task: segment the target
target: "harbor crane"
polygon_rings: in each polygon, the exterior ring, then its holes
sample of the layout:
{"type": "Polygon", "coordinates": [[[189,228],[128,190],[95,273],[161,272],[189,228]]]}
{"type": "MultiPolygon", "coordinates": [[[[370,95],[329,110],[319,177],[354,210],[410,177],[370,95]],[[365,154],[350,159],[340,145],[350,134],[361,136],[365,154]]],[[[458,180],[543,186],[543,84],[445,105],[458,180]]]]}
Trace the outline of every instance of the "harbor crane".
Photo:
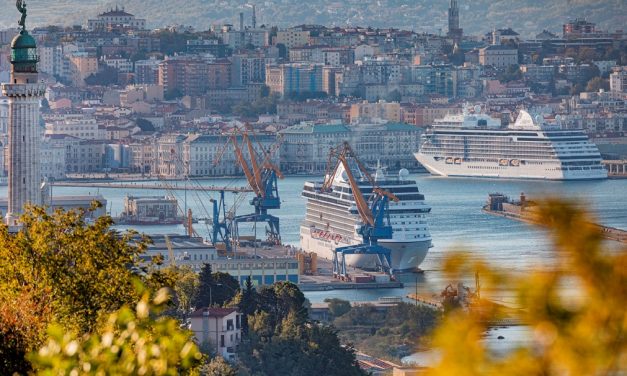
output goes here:
{"type": "Polygon", "coordinates": [[[381,267],[392,276],[391,259],[391,250],[378,244],[379,239],[392,239],[393,230],[390,222],[389,211],[389,201],[399,202],[399,200],[395,195],[378,187],[373,179],[352,150],[346,141],[338,154],[332,149],[330,160],[335,156],[338,161],[332,174],[326,174],[322,189],[330,190],[334,177],[341,165],[344,169],[346,177],[351,188],[361,222],[356,232],[362,236],[362,243],[333,249],[333,272],[334,276],[343,280],[349,280],[346,263],[346,255],[359,254],[376,255],[381,267]],[[362,192],[358,182],[351,170],[349,160],[355,162],[364,176],[372,185],[372,193],[369,204],[362,192]]]}
{"type": "MultiPolygon", "coordinates": [[[[272,154],[280,147],[281,138],[267,151],[259,142],[257,152],[249,134],[249,125],[244,131],[236,130],[229,137],[229,141],[232,145],[236,160],[243,172],[250,187],[255,195],[250,201],[250,205],[254,207],[254,212],[246,215],[233,216],[229,227],[226,227],[226,218],[222,222],[214,220],[214,234],[216,225],[227,234],[231,235],[233,239],[239,239],[239,223],[254,223],[265,222],[268,226],[266,232],[270,241],[276,244],[280,244],[280,233],[279,218],[268,213],[269,210],[280,209],[281,203],[278,188],[278,179],[282,179],[283,175],[278,167],[271,160],[272,154]],[[247,152],[250,162],[245,156],[244,147],[247,152]]],[[[226,147],[219,154],[214,163],[218,163],[226,147]]],[[[218,213],[222,212],[226,216],[226,211],[218,208],[218,213]]],[[[221,202],[225,201],[221,196],[221,202]]]]}

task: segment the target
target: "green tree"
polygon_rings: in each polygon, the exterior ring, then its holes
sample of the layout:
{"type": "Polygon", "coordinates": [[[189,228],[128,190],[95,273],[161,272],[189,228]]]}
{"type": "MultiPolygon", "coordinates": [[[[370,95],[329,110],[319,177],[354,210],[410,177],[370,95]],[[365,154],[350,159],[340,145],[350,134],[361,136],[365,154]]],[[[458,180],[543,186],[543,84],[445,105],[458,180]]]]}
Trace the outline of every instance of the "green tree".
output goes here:
{"type": "Polygon", "coordinates": [[[522,73],[520,69],[519,65],[511,65],[507,67],[507,68],[504,72],[500,73],[497,78],[502,82],[507,82],[520,80],[522,77],[522,73]]]}
{"type": "Polygon", "coordinates": [[[350,302],[348,301],[336,298],[328,298],[323,301],[328,303],[329,310],[330,314],[334,317],[339,317],[349,312],[352,308],[350,302]]]}
{"type": "Polygon", "coordinates": [[[627,342],[625,335],[627,316],[625,305],[627,298],[627,248],[613,250],[605,249],[601,229],[594,225],[579,203],[550,200],[542,202],[534,216],[535,221],[548,229],[554,245],[555,266],[519,275],[512,275],[466,254],[457,254],[447,257],[444,266],[451,280],[461,280],[478,272],[482,277],[482,290],[503,289],[514,292],[518,306],[522,307],[517,316],[533,333],[531,348],[520,348],[504,357],[496,358],[487,351],[481,337],[488,323],[510,313],[495,305],[468,312],[457,310],[450,313],[436,333],[434,343],[442,354],[440,363],[427,374],[436,375],[620,375],[627,367],[627,342]],[[570,289],[564,289],[565,284],[576,284],[577,295],[574,299],[570,289]]]}
{"type": "Polygon", "coordinates": [[[177,99],[183,97],[183,94],[181,90],[177,88],[167,90],[164,94],[164,99],[167,100],[172,100],[177,99]]]}
{"type": "Polygon", "coordinates": [[[160,310],[169,299],[167,289],[163,288],[159,291],[151,302],[146,291],[134,309],[123,307],[110,315],[101,329],[82,337],[66,332],[61,326],[52,325],[49,330],[49,341],[38,351],[29,355],[39,375],[106,374],[119,375],[173,375],[189,374],[199,366],[202,356],[192,339],[191,332],[180,330],[178,321],[166,316],[159,317],[160,310]]]}
{"type": "Polygon", "coordinates": [[[249,275],[246,280],[244,288],[241,292],[241,298],[238,307],[240,312],[243,314],[242,319],[242,329],[245,336],[248,332],[248,317],[254,314],[257,310],[257,293],[252,283],[251,277],[249,275]]]}
{"type": "Polygon", "coordinates": [[[303,375],[356,376],[366,374],[358,367],[352,347],[341,345],[336,332],[331,327],[301,323],[295,312],[291,312],[276,326],[272,325],[268,313],[260,312],[251,317],[250,336],[240,345],[239,360],[240,373],[254,375],[303,375]]]}
{"type": "Polygon", "coordinates": [[[213,306],[221,306],[230,301],[238,294],[239,288],[239,284],[237,280],[229,274],[221,272],[212,273],[210,264],[204,264],[199,276],[199,283],[196,295],[193,301],[193,307],[198,308],[213,306]]]}
{"type": "Polygon", "coordinates": [[[84,80],[87,85],[106,86],[112,85],[118,83],[118,70],[114,68],[107,65],[103,65],[98,71],[85,78],[84,80]]]}
{"type": "Polygon", "coordinates": [[[606,90],[606,91],[610,89],[609,84],[609,80],[604,79],[600,77],[595,77],[588,81],[586,88],[586,92],[597,92],[601,89],[606,90]]]}
{"type": "Polygon", "coordinates": [[[395,89],[387,94],[386,99],[386,101],[391,102],[400,102],[402,98],[402,96],[399,90],[395,89]]]}
{"type": "MultiPolygon", "coordinates": [[[[4,296],[13,297],[26,292],[34,295],[33,299],[49,307],[50,317],[41,317],[42,322],[57,322],[69,331],[75,330],[80,333],[92,332],[101,315],[118,309],[125,304],[133,304],[138,298],[132,282],[134,275],[131,268],[150,241],[131,232],[120,234],[109,227],[114,223],[109,216],[100,217],[91,224],[85,224],[83,210],[64,211],[58,210],[51,214],[38,207],[29,207],[21,218],[23,229],[16,234],[9,234],[5,225],[0,226],[0,285],[4,296]]],[[[94,204],[93,210],[101,204],[94,204]]]]}

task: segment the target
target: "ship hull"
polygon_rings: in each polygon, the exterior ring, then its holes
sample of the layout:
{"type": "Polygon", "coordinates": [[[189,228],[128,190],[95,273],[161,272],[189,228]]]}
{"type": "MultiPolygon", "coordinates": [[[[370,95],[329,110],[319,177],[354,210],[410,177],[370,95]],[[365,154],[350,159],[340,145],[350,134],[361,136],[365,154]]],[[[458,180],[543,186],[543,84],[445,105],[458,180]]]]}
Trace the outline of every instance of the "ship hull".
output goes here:
{"type": "Polygon", "coordinates": [[[560,164],[535,165],[521,165],[515,166],[487,165],[484,163],[463,161],[460,163],[447,163],[445,157],[437,162],[432,156],[424,155],[419,152],[414,154],[415,158],[433,175],[452,177],[498,178],[511,179],[565,180],[595,180],[608,178],[606,169],[584,169],[582,166],[581,170],[565,170],[555,169],[560,164]]]}
{"type": "MultiPolygon", "coordinates": [[[[432,246],[430,237],[422,240],[416,241],[402,242],[391,240],[380,241],[379,244],[391,250],[391,268],[395,271],[413,271],[418,269],[420,264],[423,262],[429,250],[432,246]]],[[[333,259],[333,250],[339,247],[350,245],[341,241],[335,241],[333,238],[327,239],[315,236],[315,228],[305,226],[301,226],[300,233],[301,247],[304,251],[316,253],[319,257],[331,260],[333,259]]],[[[346,255],[347,264],[353,267],[368,270],[372,270],[378,267],[377,255],[346,255]]],[[[359,244],[358,240],[352,240],[349,244],[359,244]]]]}

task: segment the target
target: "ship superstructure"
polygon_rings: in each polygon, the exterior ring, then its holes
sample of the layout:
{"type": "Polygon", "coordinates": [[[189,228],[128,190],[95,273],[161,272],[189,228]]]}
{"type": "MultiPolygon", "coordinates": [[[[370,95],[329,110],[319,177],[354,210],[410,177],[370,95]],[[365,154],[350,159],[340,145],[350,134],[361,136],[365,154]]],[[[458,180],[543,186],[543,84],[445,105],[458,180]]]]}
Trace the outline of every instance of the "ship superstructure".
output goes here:
{"type": "MultiPolygon", "coordinates": [[[[331,190],[322,190],[323,182],[306,181],[302,195],[307,199],[306,214],[300,228],[301,247],[308,252],[315,252],[321,257],[332,259],[334,248],[362,243],[362,236],[357,233],[360,221],[352,191],[343,167],[339,166],[334,175],[331,190]]],[[[408,179],[409,172],[403,169],[395,177],[387,176],[382,166],[377,166],[374,178],[378,187],[395,195],[400,201],[389,203],[390,222],[393,228],[393,239],[380,239],[379,244],[391,250],[391,266],[393,270],[414,270],[422,263],[431,245],[431,237],[427,221],[431,208],[425,203],[424,196],[420,193],[415,180],[408,179]]],[[[351,255],[346,257],[348,265],[368,269],[377,268],[377,258],[371,255],[351,255]]],[[[373,187],[369,180],[362,176],[357,184],[367,200],[372,195],[373,187]]],[[[357,177],[360,171],[351,170],[357,177]]]]}
{"type": "Polygon", "coordinates": [[[461,115],[448,115],[444,119],[436,120],[433,125],[422,137],[420,151],[414,154],[417,160],[434,175],[448,176],[526,179],[570,180],[603,179],[607,177],[607,172],[601,163],[601,155],[596,145],[591,142],[582,130],[564,130],[559,127],[559,117],[552,124],[541,115],[532,116],[529,112],[521,110],[515,123],[503,128],[499,120],[482,113],[477,105],[472,114],[468,108],[461,115]]]}

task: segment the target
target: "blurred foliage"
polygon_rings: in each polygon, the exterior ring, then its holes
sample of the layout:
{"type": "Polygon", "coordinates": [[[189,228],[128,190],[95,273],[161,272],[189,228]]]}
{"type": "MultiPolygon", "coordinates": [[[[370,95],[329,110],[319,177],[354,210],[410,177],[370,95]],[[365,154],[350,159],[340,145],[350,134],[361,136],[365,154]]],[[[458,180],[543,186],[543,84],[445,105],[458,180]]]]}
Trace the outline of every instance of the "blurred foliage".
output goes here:
{"type": "Polygon", "coordinates": [[[515,275],[497,270],[484,262],[473,259],[468,255],[458,253],[446,259],[445,268],[451,280],[463,280],[478,271],[481,277],[482,289],[513,291],[517,299],[516,304],[521,307],[517,318],[530,327],[532,335],[530,348],[520,348],[503,357],[496,357],[488,351],[481,339],[489,323],[512,314],[499,305],[487,305],[465,312],[460,309],[450,312],[435,334],[434,343],[442,353],[441,362],[428,374],[438,375],[617,375],[627,369],[627,312],[624,305],[627,300],[627,249],[611,250],[604,249],[601,230],[592,224],[589,215],[573,203],[557,200],[549,200],[542,203],[535,219],[549,230],[555,246],[555,264],[543,269],[515,275]],[[566,286],[576,288],[576,295],[570,294],[566,286]]]}
{"type": "Polygon", "coordinates": [[[139,375],[171,375],[190,374],[200,363],[202,356],[196,345],[191,339],[192,333],[180,330],[178,320],[158,315],[169,299],[168,289],[164,288],[156,293],[155,297],[151,301],[149,292],[144,292],[134,310],[124,307],[108,316],[107,321],[99,331],[80,337],[67,332],[60,325],[51,325],[48,331],[49,338],[46,344],[37,352],[30,355],[38,375],[78,375],[82,374],[139,375]]]}

